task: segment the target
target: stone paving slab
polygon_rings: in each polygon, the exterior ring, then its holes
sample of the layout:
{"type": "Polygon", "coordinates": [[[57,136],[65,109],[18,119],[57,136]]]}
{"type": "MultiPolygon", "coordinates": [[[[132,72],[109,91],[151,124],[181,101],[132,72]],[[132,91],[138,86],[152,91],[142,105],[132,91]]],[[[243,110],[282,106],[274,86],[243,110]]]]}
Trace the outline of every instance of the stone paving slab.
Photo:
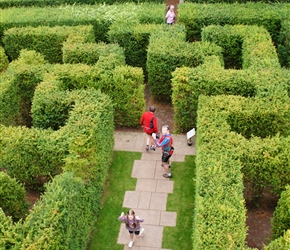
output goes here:
{"type": "Polygon", "coordinates": [[[140,195],[138,204],[137,208],[144,209],[148,209],[150,208],[151,194],[153,193],[149,192],[140,192],[140,195]]]}
{"type": "Polygon", "coordinates": [[[162,211],[161,214],[160,221],[160,225],[165,226],[170,226],[175,227],[176,225],[177,214],[176,212],[172,212],[162,211]]]}
{"type": "Polygon", "coordinates": [[[134,163],[132,173],[132,177],[136,178],[153,179],[154,179],[155,171],[156,161],[149,161],[135,160],[134,163]]]}
{"type": "Polygon", "coordinates": [[[161,160],[161,150],[158,150],[157,148],[157,150],[153,152],[151,151],[146,152],[142,153],[141,161],[142,160],[161,160]]]}
{"type": "Polygon", "coordinates": [[[136,189],[137,191],[141,191],[156,192],[156,190],[157,180],[153,179],[144,179],[138,178],[137,180],[136,189]]]}
{"type": "MultiPolygon", "coordinates": [[[[150,152],[151,151],[142,154],[141,160],[147,160],[151,161],[153,160],[157,160],[161,162],[161,157],[162,153],[161,149],[157,149],[154,153],[150,152]]],[[[174,153],[170,159],[171,161],[178,162],[184,162],[185,157],[186,156],[182,154],[178,154],[174,153]]]]}
{"type": "Polygon", "coordinates": [[[125,195],[123,202],[123,207],[133,208],[137,208],[138,206],[139,199],[140,193],[140,191],[127,191],[126,190],[125,195]]]}
{"type": "Polygon", "coordinates": [[[130,249],[127,245],[126,247],[125,245],[124,250],[171,250],[169,249],[155,248],[149,247],[135,246],[134,246],[131,248],[130,249]]]}
{"type": "Polygon", "coordinates": [[[174,152],[175,153],[171,156],[170,161],[177,162],[184,162],[185,160],[185,155],[177,154],[174,152]]]}
{"type": "Polygon", "coordinates": [[[151,194],[150,209],[155,210],[160,210],[165,211],[166,209],[167,198],[168,194],[164,193],[153,193],[151,194]]]}
{"type": "Polygon", "coordinates": [[[171,250],[169,249],[158,248],[146,247],[138,246],[134,246],[131,248],[130,249],[127,245],[126,247],[125,245],[124,250],[171,250]]]}
{"type": "MultiPolygon", "coordinates": [[[[114,134],[114,150],[121,151],[142,152],[146,152],[145,148],[146,144],[146,136],[144,132],[125,132],[115,131],[114,134]]],[[[195,135],[193,138],[193,143],[192,147],[187,145],[187,140],[186,135],[180,134],[176,134],[178,135],[173,134],[173,137],[175,150],[174,154],[187,155],[195,155],[196,150],[194,146],[195,142],[195,135]]],[[[155,151],[149,151],[148,154],[156,154],[158,153],[158,149],[155,151]]]]}
{"type": "Polygon", "coordinates": [[[164,169],[161,165],[161,161],[159,162],[157,162],[157,168],[156,166],[155,171],[154,178],[158,180],[170,181],[170,179],[168,178],[164,178],[163,175],[164,174],[166,173],[164,169]]]}
{"type": "Polygon", "coordinates": [[[173,193],[174,186],[174,182],[172,181],[168,181],[168,179],[165,179],[162,175],[163,179],[159,179],[157,180],[156,191],[158,193],[173,193]]]}
{"type": "Polygon", "coordinates": [[[161,211],[157,210],[139,209],[134,209],[135,213],[145,220],[142,224],[144,227],[145,228],[145,225],[154,225],[158,226],[160,225],[161,211]]]}
{"type": "MultiPolygon", "coordinates": [[[[135,239],[134,246],[136,246],[162,248],[162,244],[163,226],[145,225],[147,226],[144,225],[145,231],[145,236],[140,238],[136,240],[135,239]]],[[[122,223],[120,227],[120,231],[117,243],[120,244],[128,244],[130,240],[129,231],[125,228],[125,224],[122,223]]]]}

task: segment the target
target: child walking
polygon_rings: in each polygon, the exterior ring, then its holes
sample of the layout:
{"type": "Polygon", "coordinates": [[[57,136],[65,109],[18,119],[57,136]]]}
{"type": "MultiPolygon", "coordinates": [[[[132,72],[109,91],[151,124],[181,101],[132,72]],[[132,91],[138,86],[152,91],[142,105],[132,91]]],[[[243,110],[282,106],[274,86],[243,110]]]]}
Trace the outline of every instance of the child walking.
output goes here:
{"type": "Polygon", "coordinates": [[[132,210],[132,209],[128,211],[126,215],[122,212],[118,219],[120,221],[125,223],[126,227],[126,228],[129,232],[130,236],[130,240],[128,246],[130,248],[133,246],[134,242],[134,234],[136,239],[137,239],[144,236],[144,228],[141,228],[140,223],[145,221],[144,220],[138,216],[136,216],[134,210],[132,210]]]}

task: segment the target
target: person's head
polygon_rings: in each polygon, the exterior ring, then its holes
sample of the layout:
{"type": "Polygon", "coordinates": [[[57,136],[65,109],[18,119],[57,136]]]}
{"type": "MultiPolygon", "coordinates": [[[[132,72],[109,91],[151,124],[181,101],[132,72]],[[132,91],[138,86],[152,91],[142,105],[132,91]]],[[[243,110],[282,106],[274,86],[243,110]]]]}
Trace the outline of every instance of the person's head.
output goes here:
{"type": "Polygon", "coordinates": [[[174,9],[174,5],[171,5],[170,8],[171,11],[175,10],[174,9]]]}
{"type": "Polygon", "coordinates": [[[163,135],[168,134],[169,134],[169,126],[167,125],[163,125],[162,128],[162,133],[163,135]]]}
{"type": "MultiPolygon", "coordinates": [[[[127,219],[125,223],[128,228],[129,226],[129,221],[127,220],[134,220],[135,218],[135,214],[134,210],[130,209],[127,213],[127,219]]],[[[134,221],[132,225],[133,225],[133,228],[136,228],[136,222],[134,221]]]]}
{"type": "Polygon", "coordinates": [[[149,109],[149,111],[154,113],[156,109],[155,106],[150,106],[149,109]]]}
{"type": "Polygon", "coordinates": [[[132,220],[135,216],[135,214],[134,210],[130,209],[127,213],[127,215],[128,219],[132,220]]]}

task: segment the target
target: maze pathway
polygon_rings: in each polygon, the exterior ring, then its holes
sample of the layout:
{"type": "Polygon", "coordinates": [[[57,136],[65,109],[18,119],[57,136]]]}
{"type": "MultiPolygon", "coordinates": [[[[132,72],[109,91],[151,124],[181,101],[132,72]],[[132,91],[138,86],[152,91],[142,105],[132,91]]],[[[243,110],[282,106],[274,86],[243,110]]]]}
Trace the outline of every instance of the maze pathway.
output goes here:
{"type": "MultiPolygon", "coordinates": [[[[163,178],[164,170],[161,166],[161,148],[154,151],[145,152],[145,142],[146,138],[144,133],[134,132],[115,132],[115,150],[137,152],[142,152],[142,156],[140,160],[135,160],[131,177],[138,180],[134,191],[126,191],[123,200],[123,207],[133,208],[137,215],[145,219],[142,225],[145,229],[145,236],[135,241],[134,246],[130,249],[135,250],[162,250],[162,239],[164,226],[176,227],[177,212],[172,212],[166,211],[167,198],[169,193],[173,193],[174,187],[174,169],[172,179],[163,178]]],[[[171,162],[183,162],[185,155],[195,155],[195,146],[187,146],[187,140],[185,135],[173,135],[175,151],[171,159],[171,162]]],[[[128,250],[129,234],[124,224],[120,224],[120,231],[117,243],[124,245],[124,250],[128,250]]]]}

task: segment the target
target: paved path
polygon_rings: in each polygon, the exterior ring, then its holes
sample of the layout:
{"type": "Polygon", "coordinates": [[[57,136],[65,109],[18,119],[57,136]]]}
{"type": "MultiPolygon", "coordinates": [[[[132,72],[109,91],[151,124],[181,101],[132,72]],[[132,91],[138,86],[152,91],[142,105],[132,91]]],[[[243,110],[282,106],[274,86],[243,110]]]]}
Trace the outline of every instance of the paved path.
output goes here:
{"type": "MultiPolygon", "coordinates": [[[[115,132],[115,146],[114,150],[121,151],[142,152],[141,160],[135,160],[132,173],[132,178],[137,178],[137,182],[135,191],[126,191],[123,202],[123,207],[133,208],[137,215],[138,215],[146,220],[142,224],[145,229],[145,236],[135,241],[134,246],[130,249],[135,250],[162,250],[162,244],[163,226],[170,226],[175,227],[177,214],[174,212],[167,212],[166,209],[167,197],[169,193],[173,193],[174,187],[174,167],[172,171],[173,179],[167,179],[162,176],[165,172],[161,165],[161,148],[148,152],[145,150],[146,142],[146,135],[141,132],[115,132]]],[[[195,155],[195,136],[193,139],[193,145],[188,147],[187,142],[186,135],[173,135],[175,152],[171,158],[171,162],[183,162],[185,155],[195,155]]],[[[120,231],[117,243],[124,245],[124,250],[128,250],[129,234],[125,228],[124,224],[121,224],[120,231]]]]}

